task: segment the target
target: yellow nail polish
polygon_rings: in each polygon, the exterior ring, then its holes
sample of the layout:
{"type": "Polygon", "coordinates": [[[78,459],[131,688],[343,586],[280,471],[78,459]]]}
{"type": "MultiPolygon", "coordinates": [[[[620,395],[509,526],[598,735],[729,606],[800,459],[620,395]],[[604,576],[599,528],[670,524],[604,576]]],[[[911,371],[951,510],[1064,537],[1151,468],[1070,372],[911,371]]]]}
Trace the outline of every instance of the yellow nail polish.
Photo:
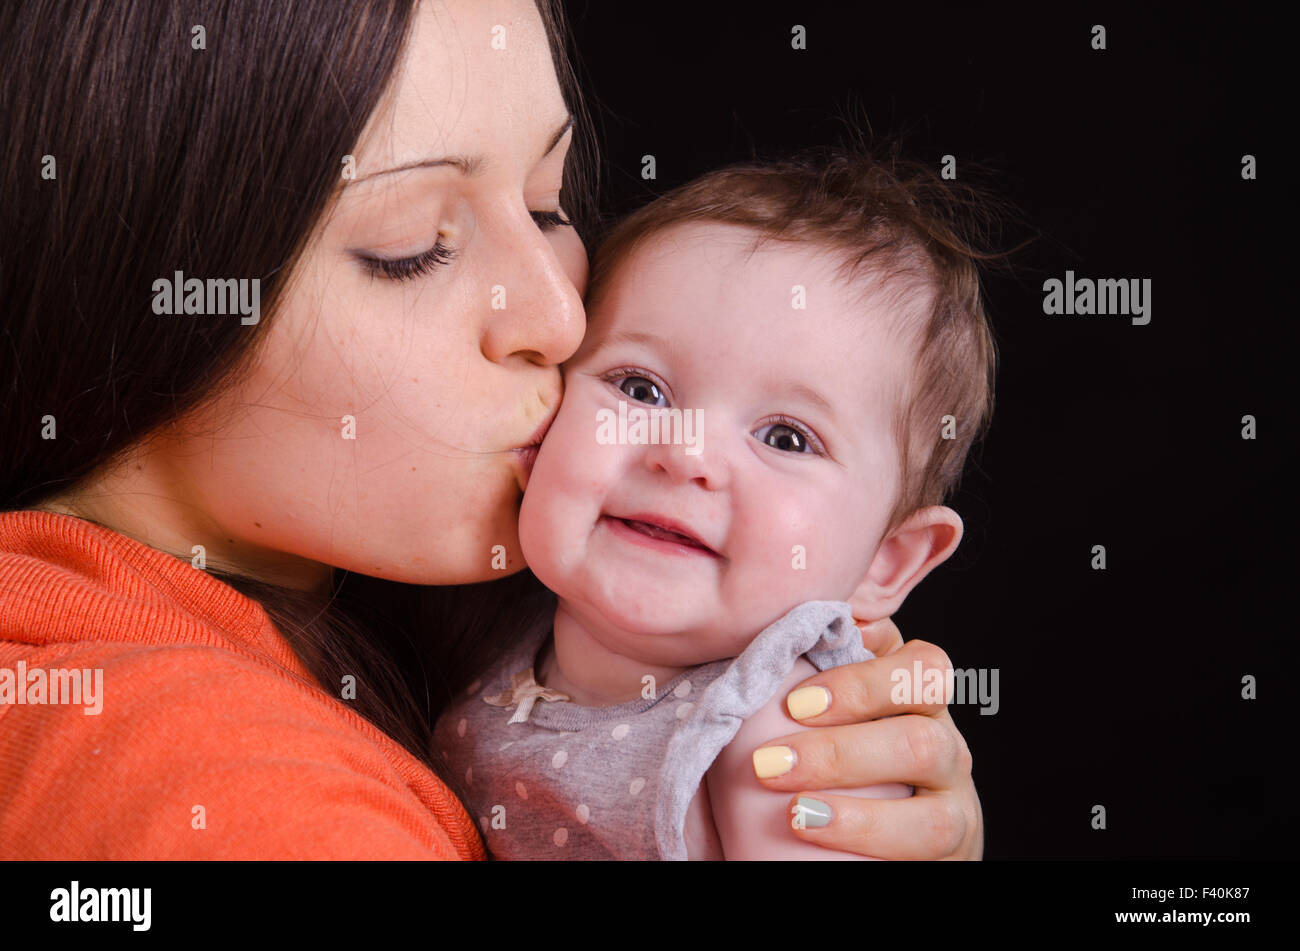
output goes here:
{"type": "Polygon", "coordinates": [[[795,755],[793,750],[786,746],[759,747],[753,754],[753,761],[755,773],[758,778],[772,778],[783,775],[793,768],[795,761],[795,755]]]}
{"type": "Polygon", "coordinates": [[[796,719],[804,719],[818,715],[826,711],[830,704],[830,691],[823,686],[800,687],[787,696],[787,707],[792,717],[796,719]]]}

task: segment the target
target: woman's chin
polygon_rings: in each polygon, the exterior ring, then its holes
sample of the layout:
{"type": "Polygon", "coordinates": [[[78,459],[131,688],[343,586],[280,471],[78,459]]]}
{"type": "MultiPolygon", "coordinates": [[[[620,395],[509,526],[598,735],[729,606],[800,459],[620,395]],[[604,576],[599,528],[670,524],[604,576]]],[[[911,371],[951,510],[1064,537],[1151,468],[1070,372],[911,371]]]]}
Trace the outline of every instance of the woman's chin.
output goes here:
{"type": "Polygon", "coordinates": [[[528,566],[516,550],[491,557],[491,563],[480,565],[473,562],[460,562],[450,561],[444,564],[406,563],[386,566],[377,572],[373,570],[362,572],[392,581],[415,585],[436,586],[474,584],[498,580],[518,573],[528,566]],[[501,568],[493,567],[493,563],[500,564],[501,568]]]}

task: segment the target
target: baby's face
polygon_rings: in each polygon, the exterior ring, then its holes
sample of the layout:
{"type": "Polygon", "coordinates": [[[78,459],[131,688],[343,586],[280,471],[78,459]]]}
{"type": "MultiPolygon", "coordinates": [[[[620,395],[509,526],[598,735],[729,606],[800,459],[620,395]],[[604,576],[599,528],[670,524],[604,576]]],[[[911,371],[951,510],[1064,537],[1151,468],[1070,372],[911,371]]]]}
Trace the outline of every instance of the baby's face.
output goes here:
{"type": "Polygon", "coordinates": [[[812,599],[848,600],[876,553],[897,489],[899,452],[892,434],[893,419],[910,361],[910,349],[889,331],[879,295],[848,287],[833,274],[838,258],[812,246],[774,242],[751,254],[752,232],[722,224],[687,224],[663,232],[630,255],[589,313],[589,334],[564,370],[566,395],[531,472],[520,516],[521,546],[532,570],[607,647],[651,663],[686,666],[738,655],[759,631],[800,602],[812,599]],[[668,407],[680,410],[684,425],[673,430],[661,420],[658,444],[645,444],[650,427],[638,438],[635,417],[668,407]],[[620,401],[626,404],[628,425],[620,426],[620,401]],[[674,540],[671,529],[697,541],[674,540]],[[800,286],[807,308],[797,307],[800,286]]]}

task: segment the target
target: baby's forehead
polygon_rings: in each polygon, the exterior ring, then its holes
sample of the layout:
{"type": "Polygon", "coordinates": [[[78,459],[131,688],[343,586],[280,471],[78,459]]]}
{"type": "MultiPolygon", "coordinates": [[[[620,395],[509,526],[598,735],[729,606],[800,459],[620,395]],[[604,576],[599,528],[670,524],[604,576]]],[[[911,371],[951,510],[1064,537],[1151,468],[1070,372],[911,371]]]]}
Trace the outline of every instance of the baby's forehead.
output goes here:
{"type": "Polygon", "coordinates": [[[706,270],[730,274],[740,271],[768,271],[774,267],[784,269],[802,269],[814,272],[837,270],[845,261],[846,253],[823,242],[771,235],[755,228],[732,223],[708,221],[686,221],[672,224],[644,235],[629,247],[618,267],[623,268],[706,270]]]}
{"type": "Polygon", "coordinates": [[[775,303],[792,317],[824,315],[832,310],[859,317],[838,328],[847,339],[856,336],[854,331],[880,325],[909,350],[916,344],[915,334],[934,298],[931,274],[925,264],[907,255],[865,255],[818,240],[773,236],[749,227],[719,221],[678,222],[643,235],[622,248],[617,260],[606,264],[588,299],[589,330],[597,331],[648,296],[663,297],[688,287],[702,287],[739,307],[775,303]]]}
{"type": "Polygon", "coordinates": [[[616,258],[605,267],[599,284],[606,286],[637,277],[658,281],[665,273],[711,273],[725,279],[743,274],[747,280],[798,278],[806,285],[828,286],[863,299],[883,293],[891,297],[894,310],[933,295],[933,275],[922,253],[907,247],[871,247],[837,244],[826,237],[795,234],[771,234],[757,228],[726,222],[685,220],[654,229],[625,244],[616,258]]]}

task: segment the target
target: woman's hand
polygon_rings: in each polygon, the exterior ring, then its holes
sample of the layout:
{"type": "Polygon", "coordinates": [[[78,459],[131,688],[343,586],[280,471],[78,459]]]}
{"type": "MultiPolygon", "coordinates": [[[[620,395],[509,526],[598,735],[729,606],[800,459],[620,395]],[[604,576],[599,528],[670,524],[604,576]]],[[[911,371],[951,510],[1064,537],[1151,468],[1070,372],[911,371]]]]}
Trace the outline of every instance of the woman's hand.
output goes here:
{"type": "Polygon", "coordinates": [[[790,792],[790,807],[802,793],[829,802],[833,819],[825,826],[793,829],[791,834],[833,849],[890,859],[981,859],[983,848],[982,812],[971,775],[972,755],[943,704],[894,704],[891,699],[891,672],[901,667],[911,674],[914,661],[945,673],[952,666],[946,654],[935,645],[917,640],[905,643],[891,619],[859,624],[865,646],[878,656],[874,660],[823,671],[800,686],[824,686],[830,690],[831,704],[825,711],[795,721],[818,729],[802,730],[770,742],[795,750],[793,769],[781,776],[758,780],[770,789],[790,792]],[[824,790],[859,787],[888,782],[908,783],[916,788],[913,797],[900,799],[870,799],[828,794],[824,790]]]}

